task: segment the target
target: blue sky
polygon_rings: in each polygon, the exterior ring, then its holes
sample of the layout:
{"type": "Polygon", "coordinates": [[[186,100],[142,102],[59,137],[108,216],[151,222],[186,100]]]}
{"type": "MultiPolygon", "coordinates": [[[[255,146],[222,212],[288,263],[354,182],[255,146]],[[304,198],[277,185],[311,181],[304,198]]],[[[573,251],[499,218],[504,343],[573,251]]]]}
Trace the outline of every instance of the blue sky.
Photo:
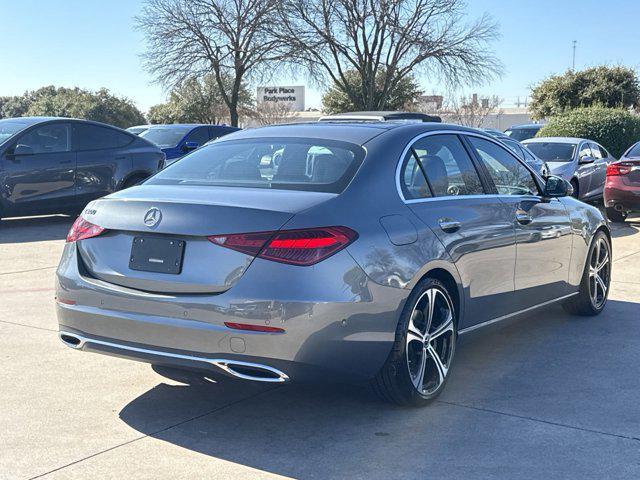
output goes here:
{"type": "MultiPolygon", "coordinates": [[[[129,97],[143,110],[164,100],[165,93],[143,69],[139,55],[145,50],[142,35],[134,29],[133,17],[140,11],[141,0],[66,0],[62,1],[34,0],[0,0],[0,10],[2,21],[2,38],[0,50],[0,95],[13,95],[45,85],[72,86],[94,89],[105,87],[117,94],[129,97]]],[[[572,40],[578,40],[576,67],[580,68],[600,64],[622,64],[636,68],[640,67],[640,36],[637,27],[640,16],[640,2],[630,0],[470,0],[469,5],[469,18],[488,12],[500,23],[501,40],[494,45],[496,54],[506,66],[504,76],[490,84],[472,89],[482,94],[495,94],[505,99],[505,105],[512,105],[519,95],[523,100],[531,85],[550,74],[562,72],[571,65],[572,40]]],[[[307,107],[320,106],[320,91],[307,88],[307,107]]],[[[419,78],[426,93],[442,93],[442,87],[424,78],[419,78]]],[[[284,83],[305,84],[304,79],[284,79],[284,83]]]]}

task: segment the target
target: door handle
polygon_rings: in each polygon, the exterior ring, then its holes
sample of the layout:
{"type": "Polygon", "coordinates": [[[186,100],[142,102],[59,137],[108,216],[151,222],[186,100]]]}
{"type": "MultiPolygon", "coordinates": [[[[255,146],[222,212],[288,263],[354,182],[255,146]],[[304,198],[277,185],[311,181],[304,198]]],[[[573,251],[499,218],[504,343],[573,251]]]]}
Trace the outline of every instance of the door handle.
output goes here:
{"type": "Polygon", "coordinates": [[[446,218],[441,218],[438,222],[440,227],[443,231],[448,233],[452,233],[460,229],[461,227],[461,222],[446,218]]]}
{"type": "Polygon", "coordinates": [[[526,225],[531,223],[533,219],[532,218],[526,211],[522,210],[518,209],[520,210],[517,210],[515,215],[516,219],[517,222],[523,225],[526,225]]]}

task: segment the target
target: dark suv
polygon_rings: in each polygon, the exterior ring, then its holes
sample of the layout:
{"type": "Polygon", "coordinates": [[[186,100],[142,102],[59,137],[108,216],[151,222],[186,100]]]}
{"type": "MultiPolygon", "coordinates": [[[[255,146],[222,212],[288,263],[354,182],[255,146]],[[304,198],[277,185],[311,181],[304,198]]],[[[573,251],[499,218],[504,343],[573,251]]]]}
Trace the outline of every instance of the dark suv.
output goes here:
{"type": "Polygon", "coordinates": [[[60,118],[35,117],[0,119],[0,217],[55,213],[76,213],[90,201],[137,183],[158,171],[164,160],[164,152],[148,141],[118,128],[91,121],[60,118]]]}

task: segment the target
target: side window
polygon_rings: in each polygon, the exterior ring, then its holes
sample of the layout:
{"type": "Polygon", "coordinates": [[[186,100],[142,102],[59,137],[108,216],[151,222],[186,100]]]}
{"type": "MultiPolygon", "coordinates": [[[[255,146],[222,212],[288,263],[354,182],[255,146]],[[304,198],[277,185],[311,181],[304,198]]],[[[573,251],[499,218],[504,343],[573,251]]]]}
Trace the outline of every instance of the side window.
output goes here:
{"type": "Polygon", "coordinates": [[[531,165],[535,165],[540,163],[540,161],[535,157],[533,155],[526,147],[523,147],[522,150],[524,157],[525,161],[526,161],[531,165]]]}
{"type": "Polygon", "coordinates": [[[414,199],[431,197],[431,192],[416,157],[410,149],[407,153],[403,165],[401,177],[401,186],[405,199],[414,199]]]}
{"type": "Polygon", "coordinates": [[[603,155],[600,148],[597,144],[591,143],[590,146],[592,154],[595,159],[600,159],[604,158],[605,155],[603,155]]]}
{"type": "Polygon", "coordinates": [[[69,124],[63,123],[54,123],[38,127],[21,137],[17,142],[16,147],[20,147],[23,152],[31,154],[61,153],[70,151],[70,128],[69,124]]]}
{"type": "Polygon", "coordinates": [[[538,187],[531,172],[511,154],[503,148],[492,142],[481,138],[469,136],[468,139],[473,146],[493,181],[499,194],[510,195],[538,195],[539,191],[538,187]]]}
{"type": "Polygon", "coordinates": [[[522,159],[524,159],[522,150],[519,144],[511,141],[505,141],[501,143],[503,143],[517,156],[522,159]]]}
{"type": "Polygon", "coordinates": [[[202,146],[204,144],[209,141],[210,137],[209,132],[207,127],[199,127],[192,131],[186,138],[185,142],[194,142],[198,144],[198,146],[202,146]]]}
{"type": "Polygon", "coordinates": [[[456,135],[444,134],[425,137],[414,143],[412,148],[426,174],[427,182],[434,197],[483,194],[485,193],[479,176],[470,158],[460,140],[456,135]]]}
{"type": "Polygon", "coordinates": [[[593,156],[591,149],[589,146],[589,144],[585,142],[581,145],[578,157],[579,159],[580,160],[585,157],[589,156],[593,156]]]}
{"type": "Polygon", "coordinates": [[[96,150],[118,148],[123,147],[131,143],[135,139],[130,135],[111,128],[88,124],[81,124],[79,123],[74,125],[74,149],[79,151],[88,150],[96,150]]]}

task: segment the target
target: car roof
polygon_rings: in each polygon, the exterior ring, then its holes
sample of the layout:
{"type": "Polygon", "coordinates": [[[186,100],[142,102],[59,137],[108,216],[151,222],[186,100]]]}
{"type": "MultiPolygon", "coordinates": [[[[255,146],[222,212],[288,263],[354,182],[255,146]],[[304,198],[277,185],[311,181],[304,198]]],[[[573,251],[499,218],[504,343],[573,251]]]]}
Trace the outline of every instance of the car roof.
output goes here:
{"type": "MultiPolygon", "coordinates": [[[[521,143],[555,143],[572,144],[579,143],[583,141],[591,141],[587,139],[582,138],[570,137],[536,137],[534,138],[525,140],[521,143]]],[[[598,142],[592,141],[594,144],[598,142]]]]}
{"type": "Polygon", "coordinates": [[[21,117],[5,118],[0,120],[0,122],[7,122],[22,123],[26,125],[33,125],[44,122],[58,120],[70,120],[69,118],[59,117],[34,116],[33,116],[31,117],[21,117]]]}
{"type": "Polygon", "coordinates": [[[323,122],[330,121],[336,121],[347,122],[352,121],[356,122],[371,121],[395,121],[440,122],[443,120],[438,116],[430,115],[418,112],[392,111],[357,111],[353,112],[346,112],[337,114],[327,115],[320,118],[319,121],[323,122]]]}
{"type": "Polygon", "coordinates": [[[418,134],[431,131],[442,130],[452,130],[484,133],[477,129],[456,125],[433,122],[408,123],[400,122],[364,122],[325,121],[321,122],[294,123],[241,130],[220,138],[215,143],[242,139],[265,138],[296,138],[329,139],[363,145],[375,137],[388,132],[405,132],[418,134]]]}
{"type": "Polygon", "coordinates": [[[508,130],[521,129],[543,128],[544,124],[536,123],[531,123],[529,124],[523,124],[515,125],[511,126],[508,130]]]}
{"type": "Polygon", "coordinates": [[[14,122],[23,124],[28,127],[42,123],[61,121],[66,122],[75,122],[94,125],[114,129],[125,131],[128,135],[132,135],[130,132],[126,132],[126,129],[122,129],[116,126],[92,120],[64,117],[34,116],[30,117],[17,117],[0,119],[0,124],[4,122],[14,122]]]}
{"type": "MultiPolygon", "coordinates": [[[[145,125],[151,128],[157,128],[164,127],[162,128],[171,127],[189,127],[193,128],[200,127],[228,127],[228,125],[211,124],[183,123],[177,124],[157,124],[145,125]]],[[[237,128],[235,127],[231,127],[229,128],[237,128]]]]}

